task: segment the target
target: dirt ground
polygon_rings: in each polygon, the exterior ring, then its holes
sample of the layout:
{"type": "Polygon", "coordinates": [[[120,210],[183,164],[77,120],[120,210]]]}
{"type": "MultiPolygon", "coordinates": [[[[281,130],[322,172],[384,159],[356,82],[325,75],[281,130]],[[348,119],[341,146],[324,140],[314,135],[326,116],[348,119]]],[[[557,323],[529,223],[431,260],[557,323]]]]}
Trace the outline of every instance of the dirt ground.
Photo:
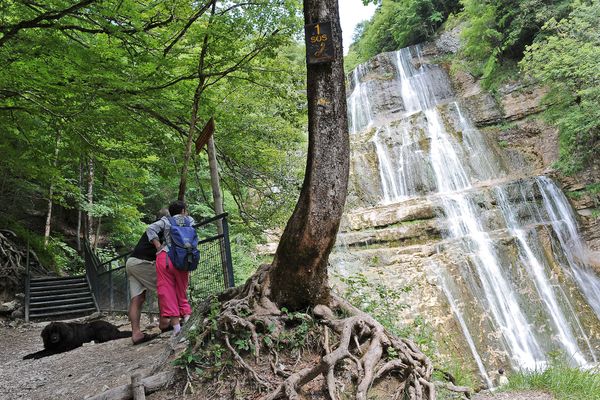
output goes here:
{"type": "MultiPolygon", "coordinates": [[[[168,343],[169,334],[163,334],[153,341],[134,346],[129,338],[99,344],[88,343],[74,350],[36,360],[21,360],[26,355],[44,348],[40,334],[43,328],[48,322],[21,323],[0,321],[0,400],[28,400],[85,399],[117,386],[128,383],[132,374],[140,372],[145,376],[159,355],[163,353],[168,343]]],[[[116,325],[122,330],[131,330],[126,317],[109,317],[104,319],[116,325]]],[[[150,328],[149,332],[158,332],[157,328],[153,328],[145,317],[141,325],[150,328]]]]}
{"type": "MultiPolygon", "coordinates": [[[[153,341],[139,345],[133,346],[129,338],[112,341],[100,344],[89,343],[75,350],[36,360],[22,360],[23,356],[43,348],[40,332],[48,322],[37,322],[25,323],[0,321],[0,400],[56,400],[85,399],[101,393],[106,390],[129,383],[132,374],[139,372],[146,377],[153,365],[169,346],[169,333],[163,334],[153,341]]],[[[223,396],[225,392],[209,388],[197,390],[195,395],[181,395],[183,387],[180,382],[173,387],[146,396],[150,400],[185,399],[202,400],[215,399],[223,396]]],[[[483,393],[473,396],[472,400],[553,400],[553,397],[545,393],[528,391],[516,393],[483,393]]],[[[130,330],[126,317],[105,317],[104,319],[116,325],[122,330],[130,330]]],[[[141,324],[149,332],[159,332],[145,317],[141,324]]],[[[228,397],[237,399],[256,398],[258,392],[251,396],[227,393],[228,397]]]]}
{"type": "Polygon", "coordinates": [[[520,392],[514,392],[492,393],[485,393],[478,394],[472,397],[472,400],[552,400],[555,398],[553,396],[547,393],[535,391],[524,391],[520,392]]]}

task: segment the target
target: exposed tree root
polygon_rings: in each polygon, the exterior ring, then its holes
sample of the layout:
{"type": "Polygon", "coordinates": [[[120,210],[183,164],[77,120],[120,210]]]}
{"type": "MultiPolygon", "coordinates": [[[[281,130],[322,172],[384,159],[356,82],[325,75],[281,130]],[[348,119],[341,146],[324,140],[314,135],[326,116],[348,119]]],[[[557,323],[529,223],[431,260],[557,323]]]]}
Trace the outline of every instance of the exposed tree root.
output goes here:
{"type": "MultiPolygon", "coordinates": [[[[18,290],[22,287],[22,280],[26,272],[27,249],[20,246],[16,243],[16,234],[9,230],[4,229],[0,231],[0,292],[7,290],[11,292],[18,290]]],[[[29,250],[31,261],[34,261],[31,273],[46,274],[47,272],[40,264],[36,254],[31,250],[29,250]]]]}
{"type": "Polygon", "coordinates": [[[305,368],[293,374],[278,386],[279,387],[263,399],[270,400],[281,398],[297,399],[299,388],[322,374],[326,379],[329,396],[333,399],[337,399],[335,379],[335,368],[346,359],[352,360],[356,367],[358,379],[355,396],[356,400],[366,400],[368,391],[375,381],[395,372],[401,388],[405,388],[411,399],[435,399],[435,387],[429,382],[433,368],[427,357],[420,352],[412,342],[389,335],[381,325],[371,317],[338,298],[335,298],[336,306],[352,316],[338,320],[329,307],[322,305],[316,306],[312,313],[325,325],[339,335],[339,341],[336,348],[322,357],[320,363],[314,366],[305,368]],[[385,362],[385,357],[396,357],[385,362]]]}
{"type": "MultiPolygon", "coordinates": [[[[284,331],[289,314],[281,312],[275,304],[269,300],[268,266],[263,266],[245,285],[220,295],[220,310],[216,319],[218,339],[224,342],[234,359],[259,387],[268,391],[261,400],[288,399],[299,399],[302,388],[321,375],[325,383],[324,389],[332,400],[339,399],[338,387],[343,387],[345,392],[350,388],[354,391],[354,399],[366,400],[370,389],[381,380],[393,381],[399,398],[414,400],[434,400],[436,391],[432,379],[433,366],[428,358],[409,340],[395,337],[373,318],[340,298],[333,296],[329,305],[317,305],[312,311],[318,325],[322,326],[322,339],[319,344],[322,348],[321,357],[317,362],[293,372],[284,371],[279,365],[277,349],[271,348],[267,356],[273,378],[269,382],[246,362],[231,343],[230,338],[244,333],[253,344],[254,357],[258,362],[262,335],[275,337],[284,331]],[[276,383],[276,376],[283,380],[276,383]],[[347,316],[341,318],[335,315],[347,316]]],[[[215,331],[214,322],[204,319],[205,330],[198,335],[199,340],[194,348],[198,348],[215,331]]]]}
{"type": "Polygon", "coordinates": [[[26,268],[25,264],[26,256],[26,252],[18,246],[10,237],[17,237],[12,231],[4,230],[0,232],[0,291],[6,289],[12,292],[17,288],[21,288],[21,281],[22,277],[25,273],[26,268]]]}

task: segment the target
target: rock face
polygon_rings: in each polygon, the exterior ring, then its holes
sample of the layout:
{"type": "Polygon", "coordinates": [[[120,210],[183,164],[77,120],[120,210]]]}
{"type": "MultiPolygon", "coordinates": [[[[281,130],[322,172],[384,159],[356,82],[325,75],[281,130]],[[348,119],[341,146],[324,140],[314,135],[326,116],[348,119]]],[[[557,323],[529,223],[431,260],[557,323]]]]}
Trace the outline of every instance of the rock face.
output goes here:
{"type": "MultiPolygon", "coordinates": [[[[492,385],[489,371],[504,367],[531,369],[545,365],[554,353],[565,354],[573,365],[583,365],[594,359],[600,350],[600,280],[594,271],[597,234],[584,223],[582,232],[593,241],[582,241],[573,208],[554,180],[557,175],[543,176],[557,156],[557,131],[537,121],[523,120],[524,116],[542,109],[540,99],[545,90],[512,85],[502,89],[498,101],[480,88],[473,76],[456,74],[451,81],[441,67],[430,64],[437,47],[433,45],[381,54],[350,74],[349,119],[351,127],[351,175],[348,201],[335,252],[330,259],[334,270],[342,276],[360,272],[376,283],[404,293],[400,301],[410,307],[398,307],[398,323],[403,326],[414,322],[416,314],[422,316],[435,332],[440,354],[462,358],[479,373],[485,385],[492,385]]],[[[576,205],[580,219],[593,206],[593,202],[580,196],[576,205]]],[[[576,192],[584,186],[559,178],[570,191],[576,192]]],[[[452,51],[452,40],[448,37],[444,45],[452,51]]]]}
{"type": "Polygon", "coordinates": [[[559,134],[558,129],[547,124],[540,118],[535,118],[536,114],[544,110],[542,99],[547,92],[547,88],[515,84],[505,85],[499,92],[499,103],[488,93],[484,91],[473,77],[465,73],[457,73],[452,78],[453,86],[457,91],[462,104],[467,108],[477,127],[481,128],[483,133],[496,142],[502,144],[505,161],[509,163],[514,171],[528,171],[528,174],[547,174],[560,184],[564,191],[571,194],[568,199],[578,215],[582,236],[588,247],[594,252],[590,258],[590,262],[596,265],[600,262],[600,232],[600,220],[594,211],[600,207],[600,194],[593,194],[583,190],[586,186],[600,182],[600,163],[595,163],[586,169],[572,176],[566,176],[552,169],[559,158],[559,134]]]}

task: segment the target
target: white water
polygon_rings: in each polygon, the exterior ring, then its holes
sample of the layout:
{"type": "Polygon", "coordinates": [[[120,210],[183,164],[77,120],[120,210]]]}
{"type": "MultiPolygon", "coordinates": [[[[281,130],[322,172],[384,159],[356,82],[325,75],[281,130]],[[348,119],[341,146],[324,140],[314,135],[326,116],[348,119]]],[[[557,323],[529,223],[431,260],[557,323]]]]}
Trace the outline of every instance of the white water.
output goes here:
{"type": "MultiPolygon", "coordinates": [[[[376,131],[371,139],[376,150],[378,171],[381,181],[381,203],[388,204],[419,196],[428,195],[438,199],[443,211],[440,221],[444,224],[447,239],[460,245],[465,256],[463,275],[475,270],[473,294],[483,305],[483,313],[489,315],[490,325],[498,331],[512,367],[519,369],[532,370],[543,368],[548,364],[550,353],[560,349],[571,364],[581,366],[596,360],[594,347],[569,298],[549,269],[538,236],[516,212],[517,205],[510,201],[503,187],[481,184],[506,177],[507,173],[496,156],[489,148],[483,136],[474,126],[455,100],[441,93],[439,84],[440,74],[421,62],[419,48],[406,48],[394,53],[392,58],[396,71],[396,84],[403,111],[393,123],[387,121],[392,117],[383,115],[368,97],[377,95],[360,78],[369,72],[364,64],[353,73],[354,90],[349,97],[351,132],[355,134],[374,126],[376,131]],[[517,246],[518,259],[514,265],[507,264],[482,217],[476,198],[481,187],[493,189],[500,211],[501,225],[517,246]],[[521,279],[527,279],[537,294],[534,300],[517,287],[528,285],[515,280],[515,274],[521,279]],[[418,57],[418,69],[413,64],[413,53],[418,57]]],[[[535,225],[550,226],[559,243],[557,260],[566,259],[565,265],[561,265],[567,278],[572,277],[597,315],[600,315],[600,281],[592,269],[584,264],[585,251],[579,236],[574,216],[565,197],[549,178],[541,177],[535,181],[541,195],[541,201],[533,195],[526,199],[531,203],[528,212],[535,215],[535,225]]],[[[489,380],[470,331],[450,289],[454,285],[443,284],[443,289],[484,379],[489,380]]]]}
{"type": "MultiPolygon", "coordinates": [[[[518,224],[517,218],[504,190],[500,187],[495,188],[498,198],[499,204],[511,234],[518,239],[521,260],[531,278],[534,282],[538,294],[545,304],[550,319],[556,330],[559,342],[568,357],[577,365],[581,366],[587,364],[585,356],[578,347],[577,340],[564,313],[559,305],[559,295],[563,303],[569,303],[568,310],[574,310],[569,300],[560,289],[556,282],[552,282],[552,278],[546,269],[541,258],[535,254],[526,236],[527,232],[518,224]]],[[[596,361],[594,351],[587,336],[582,327],[577,315],[573,312],[572,316],[581,336],[585,341],[592,358],[596,361]]]]}
{"type": "Polygon", "coordinates": [[[587,301],[597,314],[600,315],[600,280],[591,268],[582,262],[586,257],[584,246],[578,233],[577,223],[572,210],[565,196],[549,178],[545,177],[539,177],[537,181],[542,195],[544,208],[547,212],[554,231],[559,239],[562,248],[566,250],[565,255],[570,269],[576,281],[586,297],[587,301]]]}
{"type": "Polygon", "coordinates": [[[349,121],[349,128],[351,133],[355,133],[371,125],[373,121],[367,86],[359,83],[359,79],[364,75],[365,70],[364,66],[360,65],[353,72],[353,78],[354,89],[349,97],[348,102],[349,103],[348,107],[350,116],[349,121]]]}
{"type": "Polygon", "coordinates": [[[463,314],[449,288],[450,284],[447,276],[442,269],[438,265],[434,263],[433,266],[434,273],[439,277],[442,289],[448,300],[452,312],[459,324],[475,361],[478,369],[485,382],[488,387],[493,387],[493,383],[486,370],[483,362],[478,352],[468,327],[462,315],[463,314]]]}

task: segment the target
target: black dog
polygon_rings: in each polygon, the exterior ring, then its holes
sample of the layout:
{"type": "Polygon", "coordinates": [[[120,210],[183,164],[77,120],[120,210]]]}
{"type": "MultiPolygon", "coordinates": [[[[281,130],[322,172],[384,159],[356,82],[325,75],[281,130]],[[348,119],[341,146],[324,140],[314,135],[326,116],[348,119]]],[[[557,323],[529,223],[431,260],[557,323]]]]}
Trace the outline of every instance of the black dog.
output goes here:
{"type": "Polygon", "coordinates": [[[132,331],[119,331],[117,327],[105,321],[99,320],[87,323],[75,323],[53,322],[48,325],[42,330],[41,335],[44,345],[44,350],[24,356],[23,359],[36,359],[72,350],[83,345],[84,343],[93,341],[99,343],[117,339],[131,337],[132,331]]]}

